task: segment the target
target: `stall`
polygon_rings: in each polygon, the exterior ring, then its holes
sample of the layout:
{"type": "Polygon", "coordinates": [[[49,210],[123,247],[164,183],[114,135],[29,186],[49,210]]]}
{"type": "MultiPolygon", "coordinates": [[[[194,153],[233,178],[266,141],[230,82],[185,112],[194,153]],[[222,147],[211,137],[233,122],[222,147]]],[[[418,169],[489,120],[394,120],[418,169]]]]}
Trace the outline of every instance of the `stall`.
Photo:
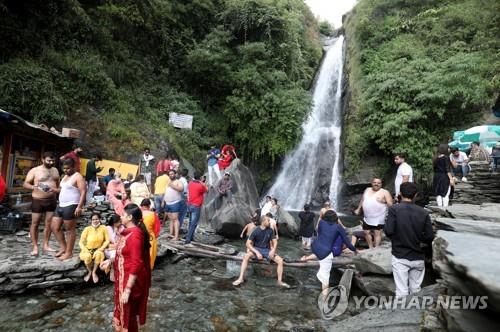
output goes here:
{"type": "Polygon", "coordinates": [[[23,191],[22,185],[29,170],[34,167],[40,164],[42,155],[45,151],[54,151],[58,157],[71,150],[73,139],[64,136],[60,133],[52,129],[52,131],[43,125],[37,125],[27,121],[13,114],[0,110],[0,171],[6,182],[9,193],[15,193],[23,191]]]}

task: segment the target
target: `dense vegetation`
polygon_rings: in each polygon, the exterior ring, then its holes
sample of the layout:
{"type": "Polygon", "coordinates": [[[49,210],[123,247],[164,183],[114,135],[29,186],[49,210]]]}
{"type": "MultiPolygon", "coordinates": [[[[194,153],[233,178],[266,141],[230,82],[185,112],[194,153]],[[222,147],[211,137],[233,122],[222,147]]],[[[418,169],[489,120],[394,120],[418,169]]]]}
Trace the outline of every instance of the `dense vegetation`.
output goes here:
{"type": "Polygon", "coordinates": [[[241,155],[247,160],[257,159],[270,162],[292,148],[301,134],[300,124],[310,108],[311,101],[308,90],[321,55],[321,49],[317,40],[317,23],[302,0],[73,0],[22,1],[0,0],[0,40],[0,108],[32,120],[49,124],[77,124],[97,137],[91,144],[100,144],[107,156],[117,158],[137,153],[146,143],[154,149],[167,142],[185,157],[203,162],[202,154],[210,143],[232,143],[238,146],[241,155]],[[194,131],[176,130],[167,124],[170,111],[194,115],[194,131]]]}
{"type": "Polygon", "coordinates": [[[447,140],[453,130],[481,122],[484,112],[489,110],[495,103],[500,86],[500,62],[498,56],[500,28],[499,16],[500,2],[493,0],[361,0],[348,18],[346,29],[349,40],[349,56],[350,86],[352,93],[350,104],[351,112],[347,120],[346,160],[352,173],[361,165],[364,156],[375,150],[387,155],[397,152],[406,152],[412,165],[424,173],[429,171],[436,145],[447,140]]]}

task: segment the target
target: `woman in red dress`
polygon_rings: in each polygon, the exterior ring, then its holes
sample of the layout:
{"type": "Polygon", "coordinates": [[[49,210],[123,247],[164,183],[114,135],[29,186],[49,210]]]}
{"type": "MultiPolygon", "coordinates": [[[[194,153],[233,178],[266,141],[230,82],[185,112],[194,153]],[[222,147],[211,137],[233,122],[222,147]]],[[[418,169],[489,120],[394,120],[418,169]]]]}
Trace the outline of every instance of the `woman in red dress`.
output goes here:
{"type": "Polygon", "coordinates": [[[144,325],[146,321],[147,302],[151,280],[151,274],[149,252],[149,236],[142,221],[142,213],[139,207],[135,204],[129,204],[125,207],[121,221],[125,228],[122,232],[117,244],[116,255],[114,261],[115,289],[114,296],[115,306],[113,324],[116,331],[129,332],[138,331],[139,325],[144,325]]]}

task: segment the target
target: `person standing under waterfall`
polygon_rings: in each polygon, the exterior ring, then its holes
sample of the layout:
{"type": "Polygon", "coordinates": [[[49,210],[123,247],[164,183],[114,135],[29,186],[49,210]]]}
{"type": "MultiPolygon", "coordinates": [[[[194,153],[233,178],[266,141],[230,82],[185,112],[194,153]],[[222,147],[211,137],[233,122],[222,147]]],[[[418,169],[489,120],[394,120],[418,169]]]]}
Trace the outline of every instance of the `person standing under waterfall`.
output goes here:
{"type": "Polygon", "coordinates": [[[450,160],[448,156],[448,150],[449,148],[447,144],[440,144],[438,148],[438,154],[433,160],[434,177],[433,178],[433,185],[436,197],[436,201],[438,206],[448,206],[451,189],[452,186],[454,186],[454,182],[453,177],[451,173],[451,164],[450,160]]]}
{"type": "Polygon", "coordinates": [[[395,164],[399,166],[398,167],[396,176],[395,181],[395,197],[398,198],[400,193],[399,194],[401,184],[408,182],[413,182],[413,172],[412,168],[406,161],[406,157],[404,153],[400,153],[395,155],[394,160],[395,164]]]}
{"type": "Polygon", "coordinates": [[[246,242],[247,252],[242,261],[239,278],[233,282],[233,286],[240,286],[244,281],[244,275],[249,263],[250,259],[255,258],[253,259],[261,260],[265,259],[268,261],[273,261],[277,263],[277,272],[278,286],[286,288],[291,288],[288,284],[282,281],[284,261],[280,256],[276,254],[277,246],[278,242],[273,232],[270,228],[269,216],[262,216],[260,226],[254,229],[246,242]]]}
{"type": "Polygon", "coordinates": [[[371,187],[365,190],[357,209],[353,212],[357,215],[360,215],[362,209],[364,216],[362,225],[365,235],[365,239],[370,249],[371,248],[379,246],[381,241],[381,234],[386,217],[388,208],[392,206],[393,202],[390,192],[382,188],[382,180],[378,178],[374,178],[371,183],[371,187]],[[372,230],[374,233],[374,237],[372,240],[372,230]]]}
{"type": "Polygon", "coordinates": [[[421,247],[421,243],[431,244],[434,237],[432,225],[429,214],[425,209],[414,204],[413,200],[418,190],[416,184],[409,182],[401,184],[400,190],[402,201],[400,204],[393,205],[389,210],[384,229],[385,234],[390,238],[392,245],[392,265],[393,275],[396,287],[396,297],[400,298],[419,291],[425,274],[425,264],[424,260],[425,256],[421,247]]]}

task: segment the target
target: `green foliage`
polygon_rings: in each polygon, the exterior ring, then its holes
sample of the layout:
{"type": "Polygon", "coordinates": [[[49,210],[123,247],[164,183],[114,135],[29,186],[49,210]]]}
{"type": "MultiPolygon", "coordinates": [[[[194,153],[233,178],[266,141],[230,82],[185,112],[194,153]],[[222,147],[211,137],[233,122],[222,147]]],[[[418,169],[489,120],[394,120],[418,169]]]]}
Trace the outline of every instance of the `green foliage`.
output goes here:
{"type": "Polygon", "coordinates": [[[500,6],[496,0],[481,0],[441,1],[436,0],[416,1],[363,0],[359,2],[353,15],[348,18],[347,31],[352,38],[349,50],[351,57],[350,68],[359,67],[351,72],[350,84],[353,89],[353,107],[358,111],[348,119],[347,132],[355,134],[347,140],[346,155],[351,165],[359,165],[361,157],[373,142],[387,155],[397,152],[407,152],[412,165],[424,173],[429,172],[435,147],[449,137],[452,130],[478,122],[483,112],[493,105],[500,86],[498,76],[500,65],[496,51],[500,45],[499,40],[498,10],[500,6]]]}
{"type": "Polygon", "coordinates": [[[103,146],[110,155],[123,156],[141,149],[144,143],[159,149],[168,143],[184,156],[201,160],[199,167],[205,167],[203,152],[210,143],[223,144],[229,142],[236,144],[247,162],[253,157],[269,161],[285,154],[300,136],[300,124],[310,108],[310,99],[307,92],[322,53],[317,40],[317,22],[302,0],[215,0],[79,1],[75,0],[21,1],[16,2],[0,0],[0,37],[3,43],[0,52],[0,107],[33,120],[51,125],[67,122],[87,127],[86,120],[95,125],[86,129],[104,139],[103,146]],[[167,123],[170,111],[194,115],[193,131],[175,129],[167,123]]]}
{"type": "Polygon", "coordinates": [[[319,24],[319,31],[322,35],[327,36],[333,36],[334,32],[334,27],[327,21],[321,21],[319,24]]]}

